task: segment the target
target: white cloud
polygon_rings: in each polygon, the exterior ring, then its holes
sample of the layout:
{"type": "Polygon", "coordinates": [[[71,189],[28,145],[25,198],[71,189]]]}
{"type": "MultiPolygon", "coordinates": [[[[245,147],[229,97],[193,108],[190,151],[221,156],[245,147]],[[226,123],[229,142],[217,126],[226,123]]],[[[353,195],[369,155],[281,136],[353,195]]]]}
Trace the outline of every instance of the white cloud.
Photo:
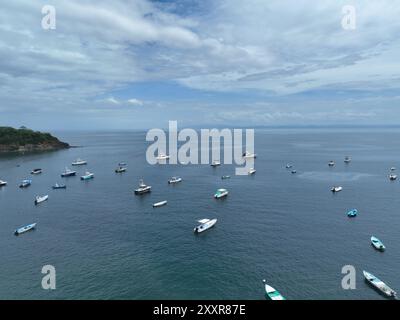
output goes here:
{"type": "Polygon", "coordinates": [[[138,106],[142,106],[144,104],[143,101],[133,98],[126,101],[129,102],[127,103],[138,106]]]}
{"type": "Polygon", "coordinates": [[[117,104],[117,105],[121,103],[116,99],[113,97],[109,97],[111,98],[106,99],[106,101],[113,104],[117,104]]]}

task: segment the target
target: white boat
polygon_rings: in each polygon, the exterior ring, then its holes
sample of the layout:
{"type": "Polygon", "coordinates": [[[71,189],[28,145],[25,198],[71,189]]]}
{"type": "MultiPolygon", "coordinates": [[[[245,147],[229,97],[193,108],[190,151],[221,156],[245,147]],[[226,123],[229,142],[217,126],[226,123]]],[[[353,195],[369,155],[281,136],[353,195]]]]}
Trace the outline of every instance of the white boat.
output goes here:
{"type": "Polygon", "coordinates": [[[293,165],[289,163],[290,164],[286,164],[286,169],[289,169],[293,167],[293,165]]]}
{"type": "Polygon", "coordinates": [[[395,298],[397,294],[395,291],[388,286],[382,281],[370,273],[365,271],[363,271],[363,272],[365,278],[368,282],[369,283],[378,290],[386,295],[386,296],[395,298]]]}
{"type": "Polygon", "coordinates": [[[115,168],[115,173],[123,173],[127,171],[127,168],[122,166],[118,167],[116,170],[115,168]]]}
{"type": "Polygon", "coordinates": [[[352,159],[350,158],[352,157],[346,156],[344,160],[344,161],[346,164],[350,163],[352,159]]]}
{"type": "Polygon", "coordinates": [[[391,170],[392,171],[396,171],[396,167],[391,167],[390,171],[391,170]]]}
{"type": "Polygon", "coordinates": [[[178,183],[182,181],[182,178],[178,177],[172,177],[168,182],[168,184],[174,184],[178,183]]]}
{"type": "Polygon", "coordinates": [[[43,195],[45,196],[36,196],[35,201],[34,200],[35,205],[36,205],[48,200],[49,196],[47,195],[43,195]]]}
{"type": "Polygon", "coordinates": [[[242,154],[243,158],[256,158],[257,156],[256,154],[248,152],[247,150],[243,155],[242,154]]]}
{"type": "Polygon", "coordinates": [[[31,171],[32,176],[33,175],[41,174],[42,173],[42,169],[38,168],[34,169],[31,171]]]}
{"type": "Polygon", "coordinates": [[[73,163],[72,161],[72,166],[86,165],[87,163],[88,162],[79,158],[75,161],[73,163]]]}
{"type": "Polygon", "coordinates": [[[211,165],[213,167],[220,166],[221,164],[222,163],[218,160],[214,160],[211,165]]]}
{"type": "Polygon", "coordinates": [[[196,233],[200,233],[205,231],[209,229],[215,225],[217,221],[217,219],[211,219],[213,220],[207,219],[202,219],[197,221],[201,224],[194,228],[194,232],[196,233]]]}
{"type": "Polygon", "coordinates": [[[335,162],[331,160],[328,164],[328,166],[332,167],[333,166],[335,165],[335,162]]]}
{"type": "Polygon", "coordinates": [[[393,174],[390,174],[389,177],[390,180],[393,181],[397,179],[397,175],[393,174]]]}
{"type": "Polygon", "coordinates": [[[36,223],[31,223],[33,224],[30,224],[26,226],[16,229],[14,233],[16,235],[18,235],[26,232],[32,230],[36,227],[36,223]]]}
{"type": "Polygon", "coordinates": [[[61,177],[66,177],[75,176],[77,172],[69,169],[69,168],[66,167],[64,172],[61,175],[61,177]]]}
{"type": "Polygon", "coordinates": [[[371,236],[371,243],[377,250],[384,251],[386,248],[384,244],[377,238],[373,236],[371,236]]]}
{"type": "Polygon", "coordinates": [[[84,175],[79,178],[82,180],[89,180],[94,178],[94,174],[88,171],[86,171],[84,175]]]}
{"type": "Polygon", "coordinates": [[[343,187],[339,186],[335,186],[331,188],[331,191],[335,193],[335,192],[339,192],[343,190],[343,187]]]}
{"type": "Polygon", "coordinates": [[[264,278],[263,282],[265,286],[265,296],[267,299],[274,300],[286,300],[278,291],[266,283],[266,281],[264,278]]]}
{"type": "Polygon", "coordinates": [[[6,186],[7,184],[7,182],[6,181],[0,180],[0,187],[6,186]]]}
{"type": "Polygon", "coordinates": [[[167,204],[167,200],[163,200],[165,201],[158,202],[153,204],[153,206],[154,208],[163,206],[167,204]]]}
{"type": "Polygon", "coordinates": [[[156,160],[167,160],[171,157],[167,155],[166,154],[160,153],[156,158],[156,160]]]}
{"type": "Polygon", "coordinates": [[[249,173],[248,171],[248,175],[252,175],[256,173],[256,170],[254,168],[250,168],[249,173]]]}
{"type": "Polygon", "coordinates": [[[140,188],[138,188],[133,192],[137,195],[144,194],[150,192],[151,192],[151,186],[146,186],[148,185],[144,184],[143,180],[140,180],[139,187],[140,188]]]}
{"type": "Polygon", "coordinates": [[[218,189],[216,193],[214,194],[214,198],[218,199],[221,198],[225,197],[229,194],[228,190],[224,189],[218,189]]]}

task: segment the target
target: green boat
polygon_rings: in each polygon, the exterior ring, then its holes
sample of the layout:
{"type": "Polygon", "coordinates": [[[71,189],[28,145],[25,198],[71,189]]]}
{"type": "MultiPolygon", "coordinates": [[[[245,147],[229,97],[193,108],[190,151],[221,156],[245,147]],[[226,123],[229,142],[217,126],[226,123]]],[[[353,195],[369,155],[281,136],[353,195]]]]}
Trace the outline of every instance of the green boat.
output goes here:
{"type": "Polygon", "coordinates": [[[263,282],[265,286],[265,295],[266,299],[273,300],[286,300],[277,290],[267,284],[265,279],[264,278],[263,282]]]}

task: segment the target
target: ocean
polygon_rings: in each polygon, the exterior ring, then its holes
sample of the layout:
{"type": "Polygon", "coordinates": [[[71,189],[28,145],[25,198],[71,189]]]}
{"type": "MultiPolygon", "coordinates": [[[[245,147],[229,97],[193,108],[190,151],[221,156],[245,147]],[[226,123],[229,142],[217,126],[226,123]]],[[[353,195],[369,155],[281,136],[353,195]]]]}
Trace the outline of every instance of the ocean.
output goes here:
{"type": "Polygon", "coordinates": [[[81,147],[54,152],[0,156],[0,178],[9,184],[0,189],[0,299],[264,299],[263,278],[289,299],[385,299],[363,280],[362,270],[373,273],[394,289],[400,291],[400,196],[400,181],[388,181],[390,167],[400,167],[400,129],[258,129],[255,134],[256,174],[252,176],[235,176],[235,165],[225,165],[215,168],[205,165],[151,165],[146,162],[145,153],[150,143],[145,141],[145,132],[134,131],[104,132],[59,132],[54,134],[62,140],[81,147]],[[53,265],[56,270],[56,290],[44,290],[41,285],[43,265],[53,265]],[[341,285],[344,265],[353,265],[356,271],[356,290],[344,290],[341,285]],[[88,166],[77,167],[78,177],[61,178],[60,174],[77,158],[88,160],[88,166]],[[218,218],[215,227],[199,235],[192,233],[198,219],[218,218]],[[139,196],[132,194],[141,179],[153,188],[150,194],[139,196]],[[17,237],[13,235],[14,229],[37,221],[37,229],[17,237]],[[387,248],[385,252],[378,252],[371,245],[369,238],[373,235],[383,241],[387,248]],[[227,199],[215,200],[212,196],[219,187],[230,190],[227,199]],[[19,181],[30,177],[34,183],[27,189],[18,189],[19,181]],[[122,175],[114,172],[119,162],[127,162],[128,171],[122,175]],[[34,206],[34,196],[49,194],[49,201],[34,206]],[[89,181],[80,181],[79,176],[89,169],[96,177],[89,181]],[[167,185],[171,176],[181,176],[184,181],[176,185],[167,185]],[[67,190],[51,190],[55,182],[67,184],[67,190]],[[334,184],[343,186],[343,192],[334,194],[329,190],[334,184]],[[167,206],[154,209],[151,204],[168,199],[167,206]],[[360,213],[350,220],[345,213],[354,208],[360,213]],[[35,168],[43,168],[42,175],[31,176],[30,171],[35,168]],[[284,166],[291,162],[298,173],[293,174],[284,166]],[[353,157],[350,165],[343,162],[346,155],[353,157]],[[335,167],[327,167],[330,160],[336,161],[335,167]],[[232,179],[222,180],[221,175],[230,175],[232,179]]]}

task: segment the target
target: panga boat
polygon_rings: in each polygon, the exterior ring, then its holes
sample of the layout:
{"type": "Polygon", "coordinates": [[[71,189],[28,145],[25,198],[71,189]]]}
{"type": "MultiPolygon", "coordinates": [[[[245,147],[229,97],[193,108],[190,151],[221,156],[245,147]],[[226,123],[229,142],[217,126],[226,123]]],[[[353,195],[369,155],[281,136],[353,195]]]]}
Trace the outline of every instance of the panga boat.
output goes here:
{"type": "Polygon", "coordinates": [[[36,223],[31,223],[33,224],[30,224],[26,226],[19,228],[15,230],[14,234],[17,235],[21,234],[34,229],[36,225],[36,223]]]}
{"type": "Polygon", "coordinates": [[[195,233],[200,233],[205,231],[209,229],[215,225],[217,221],[217,219],[211,219],[213,220],[207,219],[202,219],[197,221],[201,224],[193,229],[195,233]]]}
{"type": "Polygon", "coordinates": [[[36,175],[37,174],[41,174],[42,173],[42,169],[38,168],[37,169],[33,169],[31,172],[31,174],[36,175]]]}
{"type": "Polygon", "coordinates": [[[256,154],[248,152],[247,150],[243,155],[242,154],[243,158],[256,158],[257,156],[256,154]]]}
{"type": "Polygon", "coordinates": [[[371,243],[377,250],[384,251],[386,248],[382,242],[377,238],[373,236],[371,236],[371,243]]]}
{"type": "Polygon", "coordinates": [[[74,176],[76,175],[76,171],[70,170],[70,169],[66,167],[64,172],[61,175],[61,177],[67,177],[74,176]]]}
{"type": "Polygon", "coordinates": [[[140,180],[139,187],[140,188],[138,188],[133,192],[137,195],[138,195],[150,192],[151,190],[151,186],[146,186],[148,185],[144,184],[143,180],[140,180]]]}
{"type": "Polygon", "coordinates": [[[73,162],[72,163],[73,166],[86,165],[87,163],[88,162],[79,158],[75,161],[73,162]]]}
{"type": "Polygon", "coordinates": [[[347,214],[348,217],[356,217],[358,213],[357,209],[352,209],[354,210],[350,210],[347,214]]]}
{"type": "Polygon", "coordinates": [[[256,173],[256,170],[254,168],[250,168],[249,173],[248,171],[248,175],[252,175],[256,173]]]}
{"type": "Polygon", "coordinates": [[[49,196],[47,195],[43,195],[45,196],[36,196],[35,201],[34,200],[35,205],[36,205],[48,200],[49,196]]]}
{"type": "Polygon", "coordinates": [[[214,160],[211,165],[213,167],[220,166],[221,164],[222,163],[218,160],[214,160]]]}
{"type": "Polygon", "coordinates": [[[158,202],[153,204],[154,209],[155,207],[159,207],[163,206],[167,204],[167,200],[163,200],[165,201],[158,202]]]}
{"type": "Polygon", "coordinates": [[[265,295],[266,299],[275,300],[286,300],[278,291],[266,283],[266,281],[264,278],[263,282],[265,286],[265,295]]]}
{"type": "Polygon", "coordinates": [[[169,181],[168,179],[168,184],[174,184],[178,183],[182,181],[182,178],[178,177],[172,177],[169,181]]]}
{"type": "Polygon", "coordinates": [[[64,184],[65,185],[61,185],[57,183],[53,186],[51,187],[54,189],[66,189],[66,185],[64,184]]]}
{"type": "Polygon", "coordinates": [[[89,180],[94,178],[94,174],[89,172],[90,171],[86,171],[84,175],[82,177],[81,175],[81,180],[89,180]]]}
{"type": "Polygon", "coordinates": [[[367,282],[369,283],[378,290],[387,296],[395,298],[397,294],[397,293],[382,281],[370,273],[363,271],[364,276],[367,282]]]}
{"type": "Polygon", "coordinates": [[[340,186],[335,186],[331,188],[331,191],[335,193],[338,192],[342,191],[344,189],[340,186]]]}
{"type": "Polygon", "coordinates": [[[289,169],[293,167],[293,165],[291,164],[286,164],[286,169],[289,169]]]}
{"type": "Polygon", "coordinates": [[[390,174],[389,177],[390,180],[393,181],[397,179],[397,175],[393,174],[390,174]]]}
{"type": "Polygon", "coordinates": [[[224,175],[220,178],[223,179],[230,179],[231,178],[230,175],[224,175]]]}
{"type": "Polygon", "coordinates": [[[328,164],[328,166],[332,166],[331,167],[335,165],[335,162],[334,161],[330,161],[328,164]]]}
{"type": "Polygon", "coordinates": [[[346,156],[344,160],[344,162],[348,164],[349,163],[351,162],[351,158],[348,156],[346,156]]]}
{"type": "Polygon", "coordinates": [[[221,198],[225,197],[229,194],[228,190],[224,189],[218,189],[216,193],[214,194],[214,198],[218,199],[221,198]]]}
{"type": "Polygon", "coordinates": [[[171,157],[165,154],[161,153],[156,157],[156,160],[166,160],[170,158],[171,157]]]}
{"type": "Polygon", "coordinates": [[[6,181],[0,180],[0,187],[6,186],[7,184],[7,182],[6,181]]]}
{"type": "Polygon", "coordinates": [[[123,173],[127,171],[127,168],[125,167],[119,166],[121,167],[119,167],[116,169],[115,170],[116,173],[123,173]]]}
{"type": "Polygon", "coordinates": [[[19,187],[21,188],[25,188],[30,186],[32,182],[32,180],[30,180],[26,179],[22,181],[19,187]]]}

